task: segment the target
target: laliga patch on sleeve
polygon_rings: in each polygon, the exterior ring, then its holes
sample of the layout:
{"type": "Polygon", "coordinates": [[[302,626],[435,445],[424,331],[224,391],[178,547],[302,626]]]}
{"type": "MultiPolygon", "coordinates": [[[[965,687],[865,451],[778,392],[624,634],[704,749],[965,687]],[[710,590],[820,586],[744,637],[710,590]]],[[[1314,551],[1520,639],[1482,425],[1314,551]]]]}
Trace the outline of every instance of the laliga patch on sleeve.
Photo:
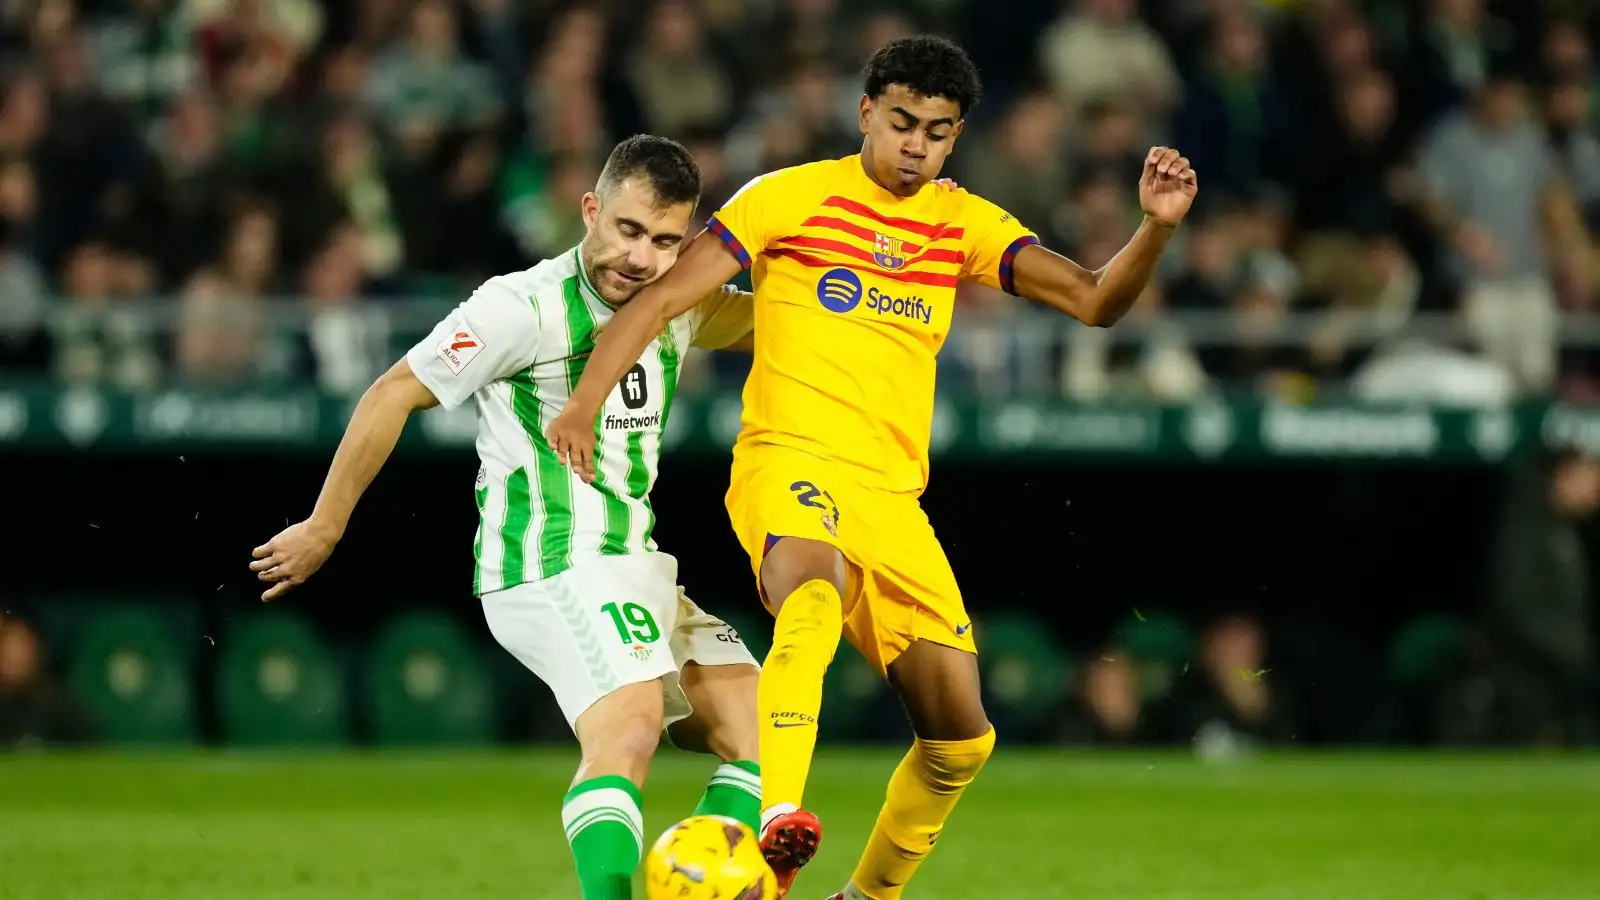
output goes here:
{"type": "Polygon", "coordinates": [[[469,328],[460,323],[451,336],[440,342],[436,349],[436,353],[454,375],[459,375],[462,371],[483,349],[485,343],[469,328]]]}

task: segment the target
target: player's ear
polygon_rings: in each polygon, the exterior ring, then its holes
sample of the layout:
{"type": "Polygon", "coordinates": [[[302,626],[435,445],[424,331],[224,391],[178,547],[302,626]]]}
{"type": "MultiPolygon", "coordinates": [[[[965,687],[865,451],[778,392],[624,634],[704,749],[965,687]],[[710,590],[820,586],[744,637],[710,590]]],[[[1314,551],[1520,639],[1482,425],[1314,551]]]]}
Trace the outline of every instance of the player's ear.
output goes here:
{"type": "Polygon", "coordinates": [[[584,221],[587,229],[592,231],[597,223],[600,207],[600,199],[596,193],[592,191],[586,193],[582,198],[580,204],[584,221]]]}
{"type": "Polygon", "coordinates": [[[964,131],[965,121],[964,117],[957,120],[950,134],[950,139],[953,142],[961,136],[964,131]]]}
{"type": "Polygon", "coordinates": [[[863,94],[859,104],[859,125],[861,133],[867,134],[869,130],[870,119],[873,105],[871,95],[863,94]]]}

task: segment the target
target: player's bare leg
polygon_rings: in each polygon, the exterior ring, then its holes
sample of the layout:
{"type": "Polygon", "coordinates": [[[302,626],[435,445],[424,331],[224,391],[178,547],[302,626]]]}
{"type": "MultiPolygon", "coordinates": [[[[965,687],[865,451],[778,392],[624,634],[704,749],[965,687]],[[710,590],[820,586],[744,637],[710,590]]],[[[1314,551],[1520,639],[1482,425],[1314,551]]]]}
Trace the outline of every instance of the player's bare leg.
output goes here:
{"type": "Polygon", "coordinates": [[[583,757],[562,807],[563,823],[576,864],[583,900],[631,900],[633,875],[640,862],[643,846],[641,791],[650,763],[658,745],[663,723],[663,688],[660,679],[647,682],[625,685],[599,699],[578,717],[574,726],[583,757]]]}
{"type": "Polygon", "coordinates": [[[903,702],[917,739],[891,778],[885,802],[849,886],[839,896],[845,900],[899,900],[904,887],[931,851],[959,798],[984,765],[994,746],[994,733],[982,705],[977,660],[974,653],[919,639],[888,666],[889,680],[903,702]]]}
{"type": "Polygon", "coordinates": [[[760,670],[751,664],[703,666],[690,661],[680,672],[680,685],[693,710],[690,716],[669,726],[668,735],[674,745],[688,751],[712,754],[722,760],[693,814],[697,815],[719,815],[737,819],[756,831],[760,831],[761,785],[756,697],[760,670]]]}
{"type": "Polygon", "coordinates": [[[775,617],[773,644],[763,665],[758,694],[759,749],[764,763],[762,849],[777,878],[780,899],[788,893],[800,868],[810,861],[820,845],[822,827],[814,815],[800,807],[815,746],[824,675],[833,658],[842,633],[848,565],[838,549],[821,541],[784,536],[770,547],[761,566],[761,586],[775,617]]]}

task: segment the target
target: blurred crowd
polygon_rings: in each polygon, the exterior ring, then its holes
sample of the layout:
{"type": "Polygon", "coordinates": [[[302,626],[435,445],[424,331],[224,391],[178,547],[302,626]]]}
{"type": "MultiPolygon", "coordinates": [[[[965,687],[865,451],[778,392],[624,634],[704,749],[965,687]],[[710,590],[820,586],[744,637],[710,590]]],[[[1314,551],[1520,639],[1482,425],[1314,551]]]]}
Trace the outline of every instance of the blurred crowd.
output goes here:
{"type": "Polygon", "coordinates": [[[1045,389],[1083,398],[1130,392],[1176,400],[1223,384],[1286,392],[1344,382],[1370,395],[1482,400],[1559,390],[1586,400],[1600,391],[1600,357],[1579,343],[1563,348],[1559,316],[1594,305],[1592,228],[1600,222],[1595,46],[1600,15],[1584,0],[1020,0],[1000,8],[955,0],[596,0],[6,0],[0,11],[0,371],[137,388],[172,379],[214,383],[314,377],[331,390],[357,390],[429,321],[399,298],[454,300],[480,280],[562,251],[583,234],[577,204],[613,141],[640,130],[672,136],[691,146],[707,178],[706,215],[746,179],[777,167],[855,151],[859,64],[884,41],[922,29],[952,33],[973,51],[989,86],[947,173],[1029,222],[1051,246],[1095,267],[1115,253],[1138,220],[1135,185],[1142,150],[1155,142],[1180,146],[1202,175],[1202,202],[1129,322],[1111,332],[1037,325],[1036,312],[978,288],[963,295],[967,318],[947,347],[945,388],[998,392],[1045,389]],[[1456,326],[1418,338],[1419,312],[1456,326]],[[179,297],[157,316],[138,300],[179,297]]]}

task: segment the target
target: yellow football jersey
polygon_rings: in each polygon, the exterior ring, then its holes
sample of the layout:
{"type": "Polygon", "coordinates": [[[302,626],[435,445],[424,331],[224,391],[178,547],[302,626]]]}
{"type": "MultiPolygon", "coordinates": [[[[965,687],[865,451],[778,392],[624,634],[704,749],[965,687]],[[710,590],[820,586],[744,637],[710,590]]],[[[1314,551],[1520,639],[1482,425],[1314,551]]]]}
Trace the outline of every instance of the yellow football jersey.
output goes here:
{"type": "Polygon", "coordinates": [[[734,450],[737,457],[767,445],[783,446],[858,468],[864,481],[888,490],[920,492],[927,484],[937,354],[950,328],[957,283],[966,278],[1011,292],[1011,263],[1020,249],[1038,238],[1001,208],[961,189],[930,184],[911,197],[893,195],[868,178],[859,155],[779,170],[751,181],[711,218],[708,226],[752,272],[755,294],[755,345],[752,369],[743,392],[742,428],[734,450]]]}

